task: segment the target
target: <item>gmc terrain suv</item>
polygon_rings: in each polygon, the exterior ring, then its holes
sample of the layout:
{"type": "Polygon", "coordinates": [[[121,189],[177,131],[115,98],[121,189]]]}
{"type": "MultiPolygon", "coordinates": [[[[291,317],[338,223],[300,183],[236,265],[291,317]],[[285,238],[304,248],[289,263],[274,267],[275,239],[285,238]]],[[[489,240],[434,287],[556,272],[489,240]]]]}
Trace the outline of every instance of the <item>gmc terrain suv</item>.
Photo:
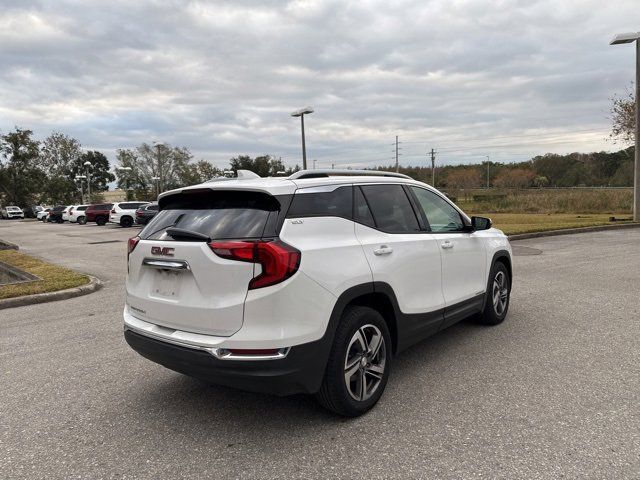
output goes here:
{"type": "Polygon", "coordinates": [[[467,216],[438,190],[400,174],[366,171],[311,170],[298,172],[287,178],[260,178],[250,172],[239,171],[237,180],[215,181],[163,193],[159,198],[159,213],[129,244],[124,331],[127,343],[141,355],[172,370],[213,383],[275,394],[313,393],[325,407],[341,415],[356,416],[368,411],[381,397],[390,374],[394,357],[409,346],[463,319],[474,315],[484,324],[497,325],[507,316],[512,278],[510,245],[504,233],[492,227],[489,218],[467,216]]]}

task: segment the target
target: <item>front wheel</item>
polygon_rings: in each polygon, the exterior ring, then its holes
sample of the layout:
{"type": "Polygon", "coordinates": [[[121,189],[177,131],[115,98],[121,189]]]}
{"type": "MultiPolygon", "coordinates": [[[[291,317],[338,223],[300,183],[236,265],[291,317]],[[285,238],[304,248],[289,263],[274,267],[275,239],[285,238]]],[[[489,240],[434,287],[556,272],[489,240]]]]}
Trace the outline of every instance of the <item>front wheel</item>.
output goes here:
{"type": "Polygon", "coordinates": [[[385,320],[377,311],[367,307],[355,306],[346,309],[337,328],[324,377],[317,399],[327,409],[340,415],[352,417],[361,415],[373,407],[382,395],[389,377],[392,358],[392,350],[390,334],[385,320]]]}
{"type": "Polygon", "coordinates": [[[102,226],[104,226],[105,225],[107,221],[105,217],[97,217],[96,220],[97,225],[102,226]]]}
{"type": "Polygon", "coordinates": [[[508,269],[502,262],[496,262],[493,266],[491,270],[486,296],[485,308],[480,317],[480,322],[486,325],[496,325],[502,323],[507,315],[510,299],[511,281],[508,269]]]}

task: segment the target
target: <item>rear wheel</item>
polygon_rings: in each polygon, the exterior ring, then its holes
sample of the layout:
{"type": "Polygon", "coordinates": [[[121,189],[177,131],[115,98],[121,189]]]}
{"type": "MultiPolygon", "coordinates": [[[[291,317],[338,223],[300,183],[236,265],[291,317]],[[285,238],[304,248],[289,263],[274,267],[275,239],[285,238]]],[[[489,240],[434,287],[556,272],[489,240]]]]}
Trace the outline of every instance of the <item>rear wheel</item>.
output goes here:
{"type": "Polygon", "coordinates": [[[106,218],[102,216],[98,216],[100,217],[96,217],[96,221],[97,225],[102,226],[104,226],[107,222],[106,218]]]}
{"type": "Polygon", "coordinates": [[[496,262],[493,266],[491,270],[486,296],[485,308],[480,317],[480,322],[486,325],[497,325],[505,320],[508,310],[510,298],[511,281],[507,267],[501,262],[496,262]]]}
{"type": "Polygon", "coordinates": [[[78,216],[77,223],[81,225],[87,224],[86,223],[86,217],[84,216],[80,216],[79,218],[78,216]]]}
{"type": "Polygon", "coordinates": [[[128,216],[125,216],[121,218],[120,223],[121,226],[127,228],[132,226],[133,224],[133,220],[132,218],[128,216]]]}
{"type": "Polygon", "coordinates": [[[322,385],[316,399],[326,408],[340,415],[353,417],[363,414],[375,405],[383,393],[390,373],[392,352],[390,335],[385,321],[377,311],[367,307],[355,306],[345,310],[336,332],[322,385]]]}

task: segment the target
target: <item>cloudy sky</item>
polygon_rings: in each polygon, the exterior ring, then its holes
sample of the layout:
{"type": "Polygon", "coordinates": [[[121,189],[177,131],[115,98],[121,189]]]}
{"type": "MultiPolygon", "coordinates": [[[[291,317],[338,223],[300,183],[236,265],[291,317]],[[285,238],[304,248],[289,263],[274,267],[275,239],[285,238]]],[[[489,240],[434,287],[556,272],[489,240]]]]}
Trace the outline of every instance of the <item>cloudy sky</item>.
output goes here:
{"type": "Polygon", "coordinates": [[[55,1],[0,0],[0,131],[7,132],[15,126],[32,129],[40,139],[55,129],[75,137],[87,148],[103,150],[113,160],[115,150],[157,140],[191,148],[194,155],[224,167],[232,155],[268,153],[282,158],[286,164],[301,163],[299,121],[289,116],[293,110],[309,105],[316,111],[306,119],[308,158],[317,160],[319,166],[372,166],[392,163],[395,134],[401,137],[401,164],[425,164],[427,149],[436,148],[438,163],[480,162],[488,155],[495,161],[522,161],[538,153],[618,149],[608,139],[610,96],[624,93],[633,79],[634,58],[632,46],[607,46],[614,33],[640,30],[639,0],[437,0],[397,1],[352,0],[246,1],[59,0],[55,1]]]}

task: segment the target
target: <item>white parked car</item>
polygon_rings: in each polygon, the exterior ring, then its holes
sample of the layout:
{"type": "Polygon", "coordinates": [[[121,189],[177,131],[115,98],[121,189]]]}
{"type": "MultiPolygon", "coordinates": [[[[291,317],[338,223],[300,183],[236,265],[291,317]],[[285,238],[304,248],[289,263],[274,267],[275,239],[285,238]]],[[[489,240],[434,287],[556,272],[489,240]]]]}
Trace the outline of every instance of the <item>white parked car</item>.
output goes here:
{"type": "Polygon", "coordinates": [[[75,206],[73,205],[68,205],[70,206],[66,206],[65,208],[62,212],[62,218],[63,222],[68,221],[69,221],[69,215],[72,210],[75,206]]]}
{"type": "Polygon", "coordinates": [[[110,212],[109,222],[119,224],[123,227],[130,227],[134,224],[136,211],[139,207],[151,203],[149,202],[129,201],[131,202],[122,202],[114,203],[110,212]]]}
{"type": "Polygon", "coordinates": [[[36,218],[41,221],[46,221],[46,219],[52,207],[47,207],[42,210],[38,211],[36,218]]]}
{"type": "Polygon", "coordinates": [[[395,356],[406,348],[472,315],[485,325],[499,325],[507,316],[512,280],[511,246],[503,232],[492,227],[490,218],[467,216],[438,190],[401,174],[367,171],[308,170],[298,172],[287,178],[261,178],[240,170],[240,179],[213,181],[160,194],[158,215],[130,242],[124,314],[125,338],[131,347],[145,357],[175,371],[211,382],[249,390],[279,394],[313,393],[325,407],[341,415],[358,416],[374,406],[385,389],[395,356]]]}
{"type": "Polygon", "coordinates": [[[77,223],[84,224],[85,217],[83,212],[87,209],[88,205],[75,205],[71,206],[67,213],[66,218],[63,213],[63,219],[68,221],[71,223],[77,223]]]}
{"type": "Polygon", "coordinates": [[[0,216],[4,219],[15,219],[17,218],[24,219],[24,214],[23,210],[19,207],[15,206],[5,206],[0,211],[0,216]]]}

